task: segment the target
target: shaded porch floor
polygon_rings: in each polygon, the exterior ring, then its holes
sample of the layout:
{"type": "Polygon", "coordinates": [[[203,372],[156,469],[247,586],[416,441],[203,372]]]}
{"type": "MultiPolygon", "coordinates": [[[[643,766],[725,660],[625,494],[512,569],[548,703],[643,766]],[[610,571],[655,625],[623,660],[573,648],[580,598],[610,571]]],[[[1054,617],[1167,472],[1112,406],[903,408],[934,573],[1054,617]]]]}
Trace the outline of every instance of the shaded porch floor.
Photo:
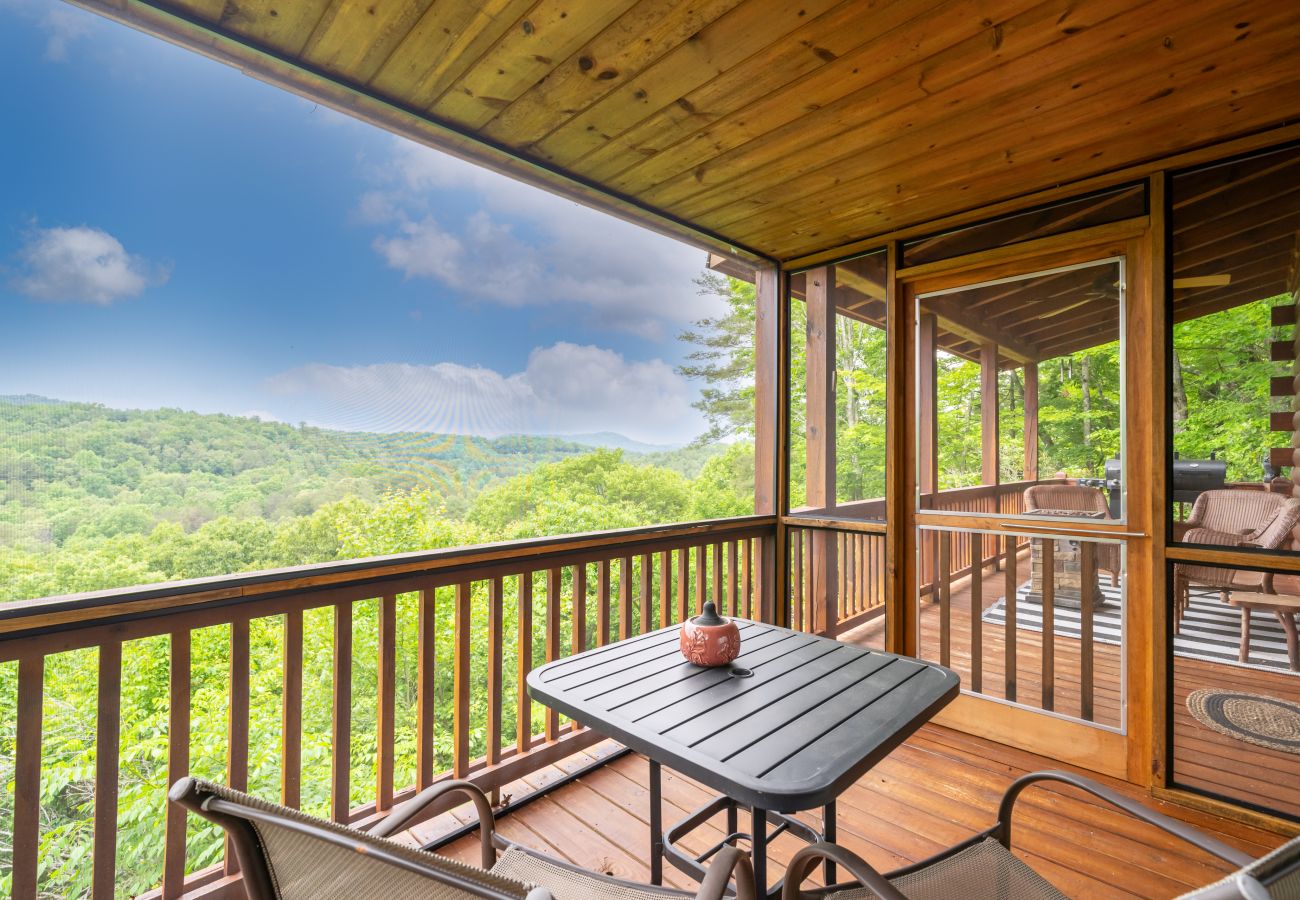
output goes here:
{"type": "MultiPolygon", "coordinates": [[[[1053,760],[929,724],[844,794],[839,803],[840,842],[883,870],[918,860],[989,825],[1001,793],[1014,778],[1027,771],[1060,767],[1053,760]]],[[[1035,788],[1026,793],[1018,806],[1013,839],[1024,859],[1069,896],[1094,898],[1169,898],[1221,877],[1226,866],[1071,789],[1035,788]]],[[[627,754],[497,821],[500,831],[509,838],[585,867],[639,880],[648,879],[648,821],[647,764],[644,757],[627,754]]],[[[1278,834],[1148,799],[1165,813],[1190,822],[1255,856],[1283,842],[1278,834]]],[[[670,824],[708,800],[709,792],[699,784],[664,769],[665,822],[670,824]]],[[[609,742],[526,778],[506,791],[520,794],[536,790],[610,752],[609,742]]],[[[468,806],[415,828],[407,839],[422,843],[473,819],[468,806]]],[[[473,863],[477,861],[476,835],[455,842],[440,852],[473,863]]],[[[785,835],[772,844],[775,872],[801,844],[785,835]]],[[[696,850],[720,838],[720,817],[714,828],[696,837],[696,850]]],[[[694,883],[668,867],[665,881],[687,889],[694,883]]],[[[1141,791],[1111,779],[1098,779],[1140,798],[1141,791]]]]}
{"type": "MultiPolygon", "coordinates": [[[[1300,674],[1176,656],[1173,667],[1173,774],[1180,786],[1258,805],[1300,819],[1300,756],[1254,745],[1211,730],[1192,717],[1185,704],[1188,694],[1200,688],[1219,688],[1265,695],[1300,703],[1300,674]]],[[[1098,641],[1094,646],[1094,720],[1114,726],[1120,724],[1120,647],[1098,641]]],[[[1079,677],[1079,640],[1058,636],[1055,640],[1055,710],[1075,716],[1080,712],[1079,677]]],[[[1039,705],[1042,695],[1042,634],[1022,628],[1016,629],[1018,700],[1029,705],[1039,705]]],[[[971,659],[970,594],[968,585],[960,582],[951,593],[951,668],[960,675],[964,689],[970,685],[971,659]]],[[[983,692],[998,699],[1005,696],[1005,636],[1003,624],[982,623],[983,692]]],[[[940,606],[927,600],[921,606],[921,656],[939,660],[940,606]]],[[[883,616],[840,635],[842,641],[870,647],[883,646],[883,616]]],[[[984,580],[984,609],[1001,599],[1003,576],[990,568],[984,580]]],[[[1020,567],[1022,578],[1028,567],[1022,556],[1020,567]]]]}

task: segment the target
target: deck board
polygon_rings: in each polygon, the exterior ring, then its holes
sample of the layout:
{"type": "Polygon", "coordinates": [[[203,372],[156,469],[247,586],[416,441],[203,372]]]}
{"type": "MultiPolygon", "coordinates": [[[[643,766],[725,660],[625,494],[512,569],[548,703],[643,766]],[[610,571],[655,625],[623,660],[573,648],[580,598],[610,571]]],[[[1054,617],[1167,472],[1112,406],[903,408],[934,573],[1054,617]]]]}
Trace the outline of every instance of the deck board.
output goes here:
{"type": "MultiPolygon", "coordinates": [[[[1187,695],[1198,688],[1218,686],[1300,702],[1300,675],[1177,656],[1174,666],[1173,772],[1175,781],[1182,786],[1254,804],[1300,819],[1300,756],[1249,744],[1206,728],[1192,717],[1186,706],[1187,695]]],[[[1098,722],[1119,725],[1120,648],[1098,642],[1095,646],[1095,714],[1098,722]]],[[[1059,636],[1055,640],[1055,710],[1072,715],[1079,713],[1079,641],[1059,636]]],[[[961,582],[954,585],[951,602],[952,650],[950,665],[968,686],[970,673],[970,618],[968,586],[961,582]]],[[[1041,699],[1041,634],[1017,628],[1017,642],[1022,649],[1017,664],[1018,701],[1037,707],[1041,699]]],[[[985,623],[982,632],[984,694],[999,698],[1004,697],[1004,633],[1001,625],[985,623]]],[[[921,604],[921,652],[927,658],[938,659],[940,611],[938,605],[927,600],[921,604]]],[[[884,621],[879,617],[841,635],[839,639],[862,646],[881,646],[884,621]]],[[[985,575],[985,609],[1003,595],[1001,575],[990,574],[985,575]]],[[[1021,573],[1028,572],[1022,557],[1021,573]]]]}
{"type": "MultiPolygon", "coordinates": [[[[884,870],[914,861],[966,837],[990,823],[1002,791],[1018,775],[1041,768],[1062,768],[1056,761],[939,726],[927,725],[841,796],[839,807],[840,842],[884,870]]],[[[1172,897],[1221,876],[1227,866],[1072,789],[1041,788],[1026,792],[1017,808],[1013,841],[1023,859],[1068,895],[1093,898],[1172,897]]],[[[632,878],[645,878],[648,836],[647,763],[640,755],[626,755],[500,820],[499,827],[506,836],[577,864],[632,878]]],[[[1240,823],[1144,797],[1150,805],[1212,833],[1248,853],[1259,855],[1283,842],[1283,837],[1240,823]]],[[[670,823],[709,798],[709,790],[675,773],[664,771],[665,821],[670,823]]],[[[595,757],[584,754],[527,779],[540,786],[595,757]]],[[[799,842],[784,836],[772,843],[772,869],[779,874],[799,842]]],[[[477,838],[469,836],[444,848],[443,853],[468,862],[477,861],[477,838]]],[[[414,838],[426,841],[447,828],[448,819],[441,818],[417,828],[414,838]]],[[[720,836],[719,822],[690,843],[697,850],[720,836]]],[[[1105,777],[1098,779],[1130,796],[1143,797],[1141,790],[1105,777]]],[[[669,869],[668,882],[685,887],[691,882],[669,869]]]]}

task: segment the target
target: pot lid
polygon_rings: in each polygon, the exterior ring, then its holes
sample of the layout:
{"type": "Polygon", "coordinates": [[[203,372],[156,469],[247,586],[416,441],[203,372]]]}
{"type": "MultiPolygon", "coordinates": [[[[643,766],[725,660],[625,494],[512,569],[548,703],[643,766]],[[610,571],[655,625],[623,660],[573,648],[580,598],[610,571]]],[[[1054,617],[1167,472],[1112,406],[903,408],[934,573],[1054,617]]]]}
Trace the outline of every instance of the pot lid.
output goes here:
{"type": "Polygon", "coordinates": [[[706,601],[703,608],[703,612],[692,620],[693,624],[700,626],[716,626],[726,624],[727,620],[718,615],[714,601],[706,601]]]}

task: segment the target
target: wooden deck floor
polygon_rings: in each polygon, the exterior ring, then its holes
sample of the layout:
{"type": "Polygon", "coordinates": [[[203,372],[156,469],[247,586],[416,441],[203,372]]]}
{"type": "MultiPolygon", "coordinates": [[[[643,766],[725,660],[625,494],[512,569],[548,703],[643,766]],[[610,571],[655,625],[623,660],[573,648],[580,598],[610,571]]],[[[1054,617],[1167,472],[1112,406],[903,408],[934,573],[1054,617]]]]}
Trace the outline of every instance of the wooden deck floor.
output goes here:
{"type": "MultiPolygon", "coordinates": [[[[926,726],[841,797],[839,817],[840,841],[883,870],[920,859],[987,826],[1005,785],[1023,772],[1057,766],[1052,760],[936,726],[926,726]]],[[[1031,789],[1018,806],[1014,839],[1023,858],[1069,896],[1093,898],[1168,898],[1221,876],[1225,866],[1071,789],[1031,789]]],[[[648,877],[647,765],[643,757],[628,754],[499,820],[500,831],[511,839],[591,869],[642,880],[648,877]]],[[[1168,814],[1187,820],[1251,854],[1261,854],[1283,841],[1276,834],[1151,800],[1168,814]]],[[[666,823],[675,821],[707,800],[709,791],[690,780],[665,770],[666,823]]],[[[523,793],[540,788],[608,751],[608,743],[526,779],[510,790],[523,793]]],[[[423,842],[471,818],[466,807],[420,826],[408,839],[423,842]]],[[[441,852],[473,863],[477,858],[476,836],[457,841],[441,852]]],[[[772,844],[776,872],[800,844],[784,836],[772,844]]],[[[722,836],[716,825],[693,841],[700,848],[722,836]]],[[[680,887],[692,887],[690,880],[670,869],[665,880],[680,887]]],[[[1138,790],[1108,779],[1100,779],[1138,797],[1138,790]]]]}
{"type": "MultiPolygon", "coordinates": [[[[1300,675],[1176,656],[1174,666],[1173,731],[1174,775],[1180,785],[1244,801],[1300,819],[1300,755],[1285,753],[1247,743],[1208,729],[1193,718],[1185,705],[1188,694],[1202,687],[1223,687],[1300,702],[1300,675]]],[[[1095,721],[1118,726],[1120,713],[1120,654],[1116,644],[1095,643],[1095,721]]],[[[1042,700],[1042,636],[1035,631],[1016,629],[1018,701],[1037,707],[1042,700]]],[[[1055,638],[1055,684],[1056,710],[1071,715],[1079,715],[1079,641],[1072,638],[1055,638]]],[[[969,588],[962,584],[951,595],[951,667],[961,676],[964,688],[970,685],[971,660],[969,588]]],[[[984,623],[982,630],[983,693],[1000,698],[1005,696],[1005,637],[1003,625],[984,623]]],[[[939,660],[940,609],[927,600],[921,610],[921,654],[928,659],[939,660]]],[[[840,636],[841,640],[863,646],[882,647],[884,618],[873,620],[840,636]]],[[[985,609],[1003,595],[1001,574],[992,575],[985,578],[985,609]]]]}

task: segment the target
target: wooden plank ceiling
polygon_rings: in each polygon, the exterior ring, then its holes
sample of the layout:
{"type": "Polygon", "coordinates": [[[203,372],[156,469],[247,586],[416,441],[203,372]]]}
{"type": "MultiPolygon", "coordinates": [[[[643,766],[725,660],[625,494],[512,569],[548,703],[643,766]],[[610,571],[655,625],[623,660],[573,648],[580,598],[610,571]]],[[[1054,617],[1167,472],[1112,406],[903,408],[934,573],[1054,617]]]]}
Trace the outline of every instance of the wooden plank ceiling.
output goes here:
{"type": "MultiPolygon", "coordinates": [[[[1263,299],[1286,296],[1300,280],[1300,148],[1293,147],[1175,175],[1170,183],[1173,232],[1173,319],[1179,323],[1263,299]]],[[[937,344],[941,349],[970,360],[978,360],[982,343],[997,342],[1003,369],[1054,358],[1118,340],[1120,332],[1117,272],[1114,266],[1093,266],[975,288],[921,300],[921,310],[938,318],[937,344]]],[[[831,267],[832,298],[838,314],[884,328],[884,258],[877,253],[831,267]]],[[[959,255],[969,234],[1011,242],[1038,236],[1034,230],[1007,231],[1018,222],[960,230],[920,242],[931,248],[943,244],[959,255]]],[[[1047,210],[1033,217],[1047,228],[1072,217],[1047,210]]],[[[794,297],[804,298],[805,274],[794,274],[791,286],[794,297]]],[[[730,271],[724,262],[716,267],[730,271]]]]}
{"type": "MultiPolygon", "coordinates": [[[[77,0],[88,7],[174,38],[195,27],[221,41],[270,53],[308,71],[308,77],[279,79],[293,90],[323,99],[312,83],[337,82],[542,167],[536,181],[565,176],[770,258],[786,259],[1278,124],[1300,115],[1300,4],[1188,0],[906,0],[891,3],[862,0],[287,0],[77,0]]],[[[447,143],[434,124],[426,140],[447,143]]]]}

